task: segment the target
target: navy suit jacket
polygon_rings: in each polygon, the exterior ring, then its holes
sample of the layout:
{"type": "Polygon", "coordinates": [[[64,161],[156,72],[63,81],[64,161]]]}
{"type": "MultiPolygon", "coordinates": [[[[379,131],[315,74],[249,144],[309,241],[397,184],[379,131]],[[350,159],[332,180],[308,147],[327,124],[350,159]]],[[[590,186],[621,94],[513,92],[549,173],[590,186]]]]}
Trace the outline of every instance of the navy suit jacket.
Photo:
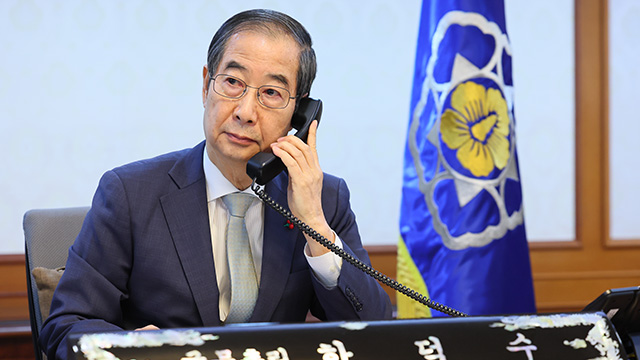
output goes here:
{"type": "MultiPolygon", "coordinates": [[[[109,171],[103,175],[80,233],[70,250],[65,272],[55,292],[50,316],[43,325],[40,341],[49,358],[67,358],[66,336],[72,332],[89,332],[131,329],[153,324],[161,328],[216,326],[221,325],[218,307],[219,296],[212,252],[203,162],[204,141],[196,147],[129,164],[109,171]]],[[[250,322],[304,322],[308,311],[322,320],[366,320],[387,319],[392,316],[389,298],[377,282],[344,261],[336,288],[326,289],[312,274],[303,252],[306,241],[300,230],[287,228],[283,217],[265,205],[263,253],[260,285],[257,302],[250,322]]],[[[341,179],[325,174],[322,199],[326,220],[343,241],[344,250],[366,263],[370,260],[361,243],[354,215],[349,206],[349,193],[345,182],[341,179]]],[[[287,209],[287,175],[283,173],[266,185],[266,192],[287,209]]]]}

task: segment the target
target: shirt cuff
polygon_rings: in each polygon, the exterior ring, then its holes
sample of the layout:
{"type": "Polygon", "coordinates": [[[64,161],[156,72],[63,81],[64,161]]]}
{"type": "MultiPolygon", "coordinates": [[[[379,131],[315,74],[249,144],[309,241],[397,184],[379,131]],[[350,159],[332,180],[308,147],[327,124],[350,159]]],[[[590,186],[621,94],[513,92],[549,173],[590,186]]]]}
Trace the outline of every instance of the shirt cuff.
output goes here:
{"type": "MultiPolygon", "coordinates": [[[[342,258],[332,252],[329,252],[319,256],[312,257],[308,248],[308,244],[305,244],[304,253],[313,273],[317,279],[325,288],[329,289],[336,288],[342,265],[342,258]]],[[[333,232],[335,240],[335,245],[341,249],[343,249],[343,243],[337,234],[333,232]]]]}

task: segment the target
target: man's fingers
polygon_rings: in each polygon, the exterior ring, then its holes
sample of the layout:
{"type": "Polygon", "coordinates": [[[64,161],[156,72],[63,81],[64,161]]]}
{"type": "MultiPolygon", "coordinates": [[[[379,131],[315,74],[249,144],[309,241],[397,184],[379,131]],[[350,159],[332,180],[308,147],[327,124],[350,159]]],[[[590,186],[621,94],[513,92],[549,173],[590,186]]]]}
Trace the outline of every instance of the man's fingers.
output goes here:
{"type": "MultiPolygon", "coordinates": [[[[303,143],[295,143],[295,139],[293,142],[287,141],[280,141],[275,145],[286,152],[299,163],[306,163],[308,162],[306,158],[305,151],[306,145],[303,145],[303,143]]],[[[292,140],[294,139],[289,139],[292,140]]]]}
{"type": "Polygon", "coordinates": [[[279,143],[276,143],[271,145],[273,153],[280,158],[290,173],[293,172],[299,172],[300,166],[294,157],[287,151],[283,149],[283,145],[279,143]]]}
{"type": "Polygon", "coordinates": [[[310,126],[309,131],[307,142],[310,148],[314,151],[315,151],[316,147],[316,137],[317,133],[318,121],[317,120],[313,120],[310,126]]]}
{"type": "Polygon", "coordinates": [[[273,146],[277,147],[286,152],[297,162],[298,162],[300,167],[313,167],[317,162],[315,159],[316,155],[312,150],[309,145],[305,144],[302,140],[294,136],[287,136],[278,140],[273,146]]]}

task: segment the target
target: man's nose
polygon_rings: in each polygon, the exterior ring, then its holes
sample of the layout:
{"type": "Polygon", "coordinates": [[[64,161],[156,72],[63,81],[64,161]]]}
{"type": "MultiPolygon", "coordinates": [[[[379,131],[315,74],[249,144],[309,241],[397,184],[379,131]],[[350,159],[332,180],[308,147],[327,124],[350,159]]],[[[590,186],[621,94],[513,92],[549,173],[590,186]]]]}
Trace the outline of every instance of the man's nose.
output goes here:
{"type": "Polygon", "coordinates": [[[262,105],[260,105],[258,100],[257,93],[258,89],[252,88],[247,88],[247,93],[241,98],[237,100],[236,106],[234,110],[234,117],[238,120],[249,123],[255,123],[257,118],[258,108],[262,105]]]}

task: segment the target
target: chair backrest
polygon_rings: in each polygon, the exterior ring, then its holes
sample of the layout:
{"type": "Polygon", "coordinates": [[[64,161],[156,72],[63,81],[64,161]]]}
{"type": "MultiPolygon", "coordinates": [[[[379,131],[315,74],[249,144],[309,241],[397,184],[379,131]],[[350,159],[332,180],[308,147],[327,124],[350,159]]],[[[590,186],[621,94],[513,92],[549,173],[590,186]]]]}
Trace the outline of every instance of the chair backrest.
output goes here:
{"type": "Polygon", "coordinates": [[[43,359],[43,355],[38,344],[38,340],[43,320],[40,309],[37,285],[32,273],[33,269],[39,267],[53,269],[65,266],[69,248],[73,243],[79,232],[89,207],[79,207],[75,208],[47,209],[30,210],[25,213],[23,223],[25,238],[25,251],[30,318],[34,347],[37,360],[43,359]]]}

